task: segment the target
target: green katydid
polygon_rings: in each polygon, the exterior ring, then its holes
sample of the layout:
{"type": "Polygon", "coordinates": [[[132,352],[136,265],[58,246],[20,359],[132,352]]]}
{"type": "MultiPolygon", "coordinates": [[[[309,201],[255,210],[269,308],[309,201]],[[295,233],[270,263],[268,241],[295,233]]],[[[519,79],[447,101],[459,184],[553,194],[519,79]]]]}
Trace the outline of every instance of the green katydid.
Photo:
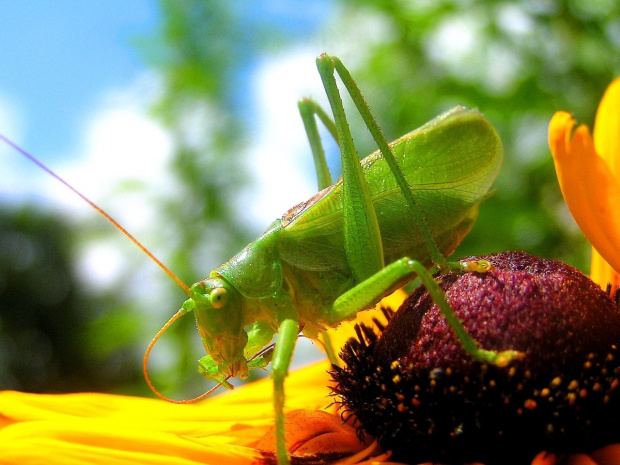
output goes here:
{"type": "Polygon", "coordinates": [[[280,465],[289,464],[284,435],[284,383],[299,333],[315,340],[344,321],[353,319],[359,311],[372,307],[383,297],[417,277],[429,289],[465,348],[475,358],[502,365],[516,355],[512,352],[498,353],[479,349],[454,315],[427,268],[484,271],[485,263],[446,263],[444,257],[450,255],[473,225],[480,205],[486,198],[500,167],[502,155],[501,143],[494,129],[478,111],[458,106],[388,145],[356,84],[339,59],[323,54],[317,58],[317,66],[330,103],[334,120],[311,99],[301,100],[299,107],[315,161],[320,192],[309,200],[294,207],[270,225],[262,235],[229,261],[210,273],[209,277],[188,288],[135,239],[98,207],[86,200],[134,241],[180,285],[190,298],[156,335],[145,354],[144,365],[147,382],[156,394],[163,398],[151,384],[146,370],[149,353],[160,335],[180,316],[193,311],[207,355],[199,361],[199,370],[205,377],[230,388],[229,377],[247,377],[251,369],[272,365],[271,374],[273,378],[277,460],[280,465]],[[380,149],[360,162],[348,126],[336,80],[337,73],[380,149]],[[338,142],[341,154],[343,177],[332,185],[317,127],[317,117],[338,142]],[[277,341],[274,348],[271,341],[277,333],[277,341]]]}

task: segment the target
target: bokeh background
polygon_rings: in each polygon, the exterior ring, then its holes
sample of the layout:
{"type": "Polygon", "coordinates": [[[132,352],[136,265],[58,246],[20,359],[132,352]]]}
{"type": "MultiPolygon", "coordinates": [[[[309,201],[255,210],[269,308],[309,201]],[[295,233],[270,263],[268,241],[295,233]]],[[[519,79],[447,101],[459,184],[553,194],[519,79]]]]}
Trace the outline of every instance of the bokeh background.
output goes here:
{"type": "MultiPolygon", "coordinates": [[[[615,0],[471,1],[427,0],[281,0],[245,1],[149,0],[79,4],[62,0],[25,6],[19,2],[0,2],[0,132],[22,145],[114,216],[188,284],[197,281],[252,240],[275,218],[316,191],[311,158],[296,106],[297,99],[309,95],[326,104],[313,59],[323,51],[339,56],[352,72],[389,140],[396,138],[458,103],[481,109],[502,135],[506,156],[495,195],[483,205],[478,222],[454,256],[518,249],[567,262],[588,273],[589,248],[562,201],[546,142],[547,123],[555,110],[566,109],[591,126],[603,90],[620,72],[620,8],[615,0]]],[[[129,242],[79,199],[13,150],[0,145],[0,388],[39,392],[105,391],[149,395],[141,373],[141,356],[149,340],[185,298],[183,292],[129,242]]],[[[164,393],[181,398],[200,393],[206,387],[196,371],[196,360],[204,354],[190,316],[167,333],[152,355],[151,376],[164,393]]],[[[348,110],[360,154],[375,150],[359,118],[348,110]]],[[[329,142],[331,171],[339,176],[338,152],[329,142]]],[[[299,352],[310,358],[318,352],[306,343],[299,352]]]]}

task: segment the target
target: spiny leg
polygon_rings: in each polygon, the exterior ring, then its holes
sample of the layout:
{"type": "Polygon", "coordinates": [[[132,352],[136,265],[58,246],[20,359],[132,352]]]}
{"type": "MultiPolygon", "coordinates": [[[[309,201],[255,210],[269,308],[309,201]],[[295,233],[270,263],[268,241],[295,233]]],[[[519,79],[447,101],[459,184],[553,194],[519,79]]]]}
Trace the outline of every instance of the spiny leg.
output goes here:
{"type": "Polygon", "coordinates": [[[390,148],[369,107],[355,82],[346,68],[338,58],[323,54],[316,60],[321,62],[326,69],[337,72],[373,138],[377,144],[381,152],[398,184],[400,189],[412,212],[422,234],[433,263],[441,269],[445,264],[445,259],[439,250],[426,222],[423,213],[394,157],[390,148]]]}
{"type": "MultiPolygon", "coordinates": [[[[376,215],[366,180],[361,169],[358,156],[350,133],[341,98],[335,79],[335,71],[338,73],[368,128],[381,150],[401,189],[413,211],[416,222],[422,231],[430,252],[431,258],[436,264],[443,265],[445,261],[438,249],[424,219],[418,204],[416,203],[403,175],[399,168],[385,139],[361,93],[346,69],[338,59],[324,54],[317,58],[317,65],[334,115],[338,141],[341,152],[343,171],[345,251],[348,263],[355,281],[359,283],[381,270],[384,266],[383,247],[376,215]]],[[[312,138],[318,138],[314,113],[321,119],[333,135],[329,119],[321,108],[313,102],[307,102],[302,114],[316,159],[318,153],[324,157],[320,140],[313,143],[312,138]],[[315,151],[314,146],[320,147],[315,151]]],[[[329,353],[330,340],[326,340],[326,347],[329,353]]],[[[356,309],[366,308],[361,306],[356,309]]]]}
{"type": "Polygon", "coordinates": [[[317,67],[330,103],[337,131],[337,139],[341,154],[343,181],[343,207],[345,255],[353,278],[356,283],[360,283],[384,267],[383,247],[377,218],[370,194],[368,185],[363,173],[347,122],[341,97],[336,82],[334,72],[334,63],[322,54],[317,60],[317,67]]]}
{"type": "Polygon", "coordinates": [[[345,247],[354,278],[358,279],[358,284],[335,301],[332,310],[334,319],[341,321],[352,318],[361,309],[368,308],[386,294],[408,281],[415,275],[419,277],[443,313],[466,351],[475,359],[497,364],[504,364],[516,356],[513,352],[498,353],[480,349],[465,329],[447,302],[443,293],[426,268],[419,261],[402,259],[385,267],[366,268],[365,280],[359,280],[363,273],[356,274],[357,267],[364,266],[365,262],[349,253],[359,250],[354,247],[364,242],[353,240],[348,242],[347,224],[350,223],[351,229],[370,244],[364,257],[368,260],[370,254],[379,252],[383,261],[380,235],[374,243],[372,229],[366,235],[360,228],[365,222],[359,220],[367,210],[373,215],[367,215],[365,224],[371,227],[376,223],[376,217],[368,191],[366,182],[363,177],[351,136],[347,125],[341,98],[333,74],[337,72],[379,148],[414,215],[415,221],[423,235],[432,260],[438,268],[453,268],[456,264],[448,264],[439,250],[431,233],[427,226],[423,213],[394,157],[388,144],[361,93],[347,70],[338,58],[323,54],[317,60],[317,65],[334,114],[343,161],[344,191],[365,208],[347,216],[347,205],[344,206],[345,219],[345,247]],[[347,163],[353,168],[347,177],[344,170],[349,167],[347,163]]]}
{"type": "Polygon", "coordinates": [[[327,163],[322,143],[320,137],[315,116],[319,118],[337,142],[337,134],[335,124],[327,114],[316,102],[311,99],[306,98],[298,101],[298,106],[313,156],[317,177],[319,191],[333,184],[327,163]]]}
{"type": "MultiPolygon", "coordinates": [[[[471,337],[447,301],[443,291],[432,275],[421,262],[404,257],[387,266],[377,273],[339,297],[334,303],[330,316],[333,324],[353,318],[360,309],[367,308],[378,302],[381,298],[392,290],[397,289],[417,275],[443,314],[464,349],[473,359],[499,366],[505,366],[513,360],[522,357],[520,352],[509,350],[500,352],[485,350],[479,347],[475,340],[471,337]]],[[[464,261],[453,265],[458,271],[469,272],[486,272],[492,268],[487,261],[464,261]]]]}
{"type": "MultiPolygon", "coordinates": [[[[433,262],[440,268],[446,264],[426,223],[423,213],[394,157],[390,148],[369,107],[347,69],[338,58],[323,54],[317,58],[317,64],[334,116],[337,133],[337,138],[341,151],[343,170],[343,188],[345,199],[344,211],[345,233],[345,247],[350,267],[358,283],[383,267],[383,256],[381,240],[377,219],[349,129],[335,77],[337,72],[371,134],[378,146],[412,212],[422,234],[433,262]]],[[[317,114],[324,114],[318,105],[314,104],[312,110],[317,114]]],[[[317,127],[314,118],[310,118],[314,127],[317,127]]]]}

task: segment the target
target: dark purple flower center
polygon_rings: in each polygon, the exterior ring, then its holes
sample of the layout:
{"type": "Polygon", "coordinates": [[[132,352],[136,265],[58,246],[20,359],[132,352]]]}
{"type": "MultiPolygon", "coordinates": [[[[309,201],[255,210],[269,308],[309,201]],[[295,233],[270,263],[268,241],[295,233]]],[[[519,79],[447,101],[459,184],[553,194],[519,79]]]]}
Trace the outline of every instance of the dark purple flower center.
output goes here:
{"type": "Polygon", "coordinates": [[[413,463],[428,461],[452,463],[483,461],[487,463],[526,463],[542,450],[558,452],[588,452],[607,443],[620,440],[620,400],[616,390],[620,369],[618,349],[620,345],[620,311],[615,301],[579,271],[560,262],[537,258],[518,251],[473,258],[492,262],[495,269],[487,273],[469,272],[439,276],[448,301],[472,337],[486,350],[517,350],[523,352],[524,358],[501,368],[474,361],[464,350],[425,289],[418,289],[404,303],[378,337],[370,328],[359,328],[359,338],[350,340],[342,351],[347,368],[334,370],[333,377],[339,383],[335,391],[342,396],[345,411],[355,415],[361,428],[379,439],[386,448],[395,450],[396,459],[413,463]]]}

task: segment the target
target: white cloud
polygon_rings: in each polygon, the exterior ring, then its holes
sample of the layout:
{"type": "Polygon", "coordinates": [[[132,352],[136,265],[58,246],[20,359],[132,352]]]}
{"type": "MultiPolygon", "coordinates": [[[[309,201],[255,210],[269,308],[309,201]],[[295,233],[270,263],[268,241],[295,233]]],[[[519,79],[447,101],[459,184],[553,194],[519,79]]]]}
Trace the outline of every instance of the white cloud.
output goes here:
{"type": "MultiPolygon", "coordinates": [[[[172,144],[170,136],[147,113],[157,95],[158,89],[157,76],[146,72],[124,89],[108,91],[103,94],[97,107],[83,119],[82,127],[75,127],[75,132],[80,134],[78,147],[54,157],[57,161],[50,168],[97,204],[113,193],[120,184],[131,182],[157,187],[158,192],[170,188],[171,178],[166,172],[165,165],[172,155],[172,144]]],[[[92,214],[83,201],[56,180],[19,155],[16,151],[5,144],[0,144],[3,172],[0,178],[0,190],[7,201],[18,202],[27,197],[48,198],[53,206],[72,215],[92,214]]],[[[0,129],[6,136],[19,143],[23,125],[19,107],[0,95],[0,129]]],[[[142,213],[133,208],[133,212],[128,217],[129,221],[135,221],[142,213]]],[[[42,154],[32,153],[36,157],[42,154]]]]}
{"type": "MultiPolygon", "coordinates": [[[[24,191],[24,176],[33,166],[30,162],[26,162],[15,150],[3,141],[0,141],[0,166],[2,166],[0,177],[0,195],[3,199],[10,194],[14,195],[24,191]]],[[[0,134],[12,141],[19,143],[23,136],[23,112],[21,106],[7,95],[0,93],[0,134]]]]}
{"type": "MultiPolygon", "coordinates": [[[[145,73],[125,88],[106,91],[101,97],[99,103],[75,130],[79,134],[77,148],[59,155],[51,168],[79,191],[100,206],[139,239],[145,238],[149,231],[157,230],[160,219],[155,197],[175,190],[175,182],[166,167],[172,155],[172,141],[170,135],[147,114],[159,92],[158,78],[150,73],[145,73]]],[[[14,149],[0,143],[0,153],[3,169],[0,178],[0,194],[6,203],[18,203],[28,199],[44,203],[44,210],[74,219],[105,222],[85,202],[55,179],[22,157],[14,149]]],[[[81,246],[77,264],[78,275],[92,288],[113,286],[123,268],[127,269],[128,261],[125,246],[130,243],[118,232],[118,238],[107,241],[90,240],[81,246]]],[[[20,141],[19,108],[0,97],[0,129],[16,141],[20,141]]]]}
{"type": "MultiPolygon", "coordinates": [[[[60,170],[78,185],[80,190],[101,206],[138,239],[146,241],[152,231],[157,231],[162,220],[157,203],[158,196],[175,190],[175,181],[167,167],[173,155],[172,139],[165,129],[155,122],[148,112],[158,95],[158,80],[154,74],[144,74],[126,88],[109,92],[101,99],[101,103],[84,125],[83,155],[60,170]]],[[[83,249],[78,265],[80,275],[88,278],[93,286],[115,286],[120,272],[136,265],[131,259],[139,257],[139,251],[129,256],[125,253],[132,245],[120,234],[105,242],[93,242],[83,249]]],[[[75,197],[68,197],[61,191],[64,186],[50,186],[58,203],[70,201],[81,214],[95,215],[75,197]]],[[[140,263],[150,271],[157,271],[146,258],[140,263]]]]}
{"type": "Polygon", "coordinates": [[[278,57],[265,61],[255,73],[253,93],[254,99],[255,130],[250,136],[252,147],[247,157],[248,171],[253,177],[254,185],[239,194],[239,214],[244,216],[259,229],[264,228],[294,205],[309,198],[317,192],[316,178],[309,147],[297,106],[297,102],[300,98],[309,96],[317,100],[326,108],[323,88],[315,64],[316,52],[304,49],[294,49],[278,57]]]}
{"type": "MultiPolygon", "coordinates": [[[[135,195],[131,190],[119,190],[119,186],[133,184],[140,185],[134,192],[147,191],[152,188],[157,192],[172,188],[172,177],[167,173],[166,166],[172,155],[172,142],[168,133],[147,114],[158,93],[157,77],[152,74],[143,74],[125,89],[110,91],[103,95],[98,106],[79,129],[83,135],[77,154],[64,157],[65,162],[55,169],[96,203],[106,201],[107,208],[117,212],[122,225],[139,227],[149,223],[144,218],[150,215],[151,206],[146,199],[140,199],[142,194],[135,195]]],[[[84,211],[83,203],[74,195],[66,196],[65,187],[50,179],[49,188],[55,201],[74,205],[77,211],[84,211]]]]}

